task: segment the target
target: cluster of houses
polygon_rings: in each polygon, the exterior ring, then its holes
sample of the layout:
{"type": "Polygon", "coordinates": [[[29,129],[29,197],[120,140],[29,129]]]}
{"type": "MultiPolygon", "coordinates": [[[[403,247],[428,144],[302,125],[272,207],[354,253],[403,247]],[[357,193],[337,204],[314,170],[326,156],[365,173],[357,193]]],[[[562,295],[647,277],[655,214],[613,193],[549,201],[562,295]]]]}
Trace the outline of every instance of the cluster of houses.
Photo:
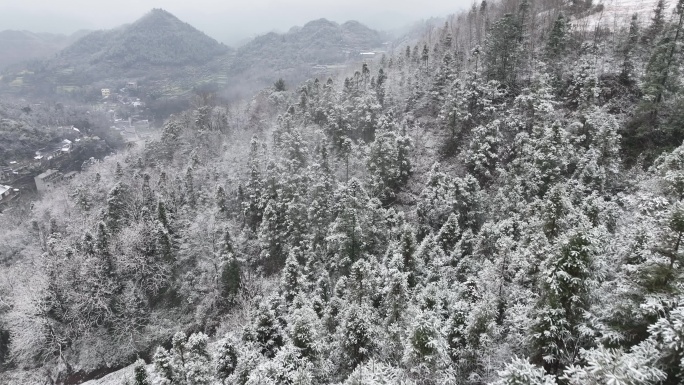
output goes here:
{"type": "Polygon", "coordinates": [[[140,98],[131,96],[131,91],[137,90],[138,86],[136,82],[128,82],[125,87],[118,90],[118,92],[109,88],[101,88],[102,100],[102,105],[109,109],[108,112],[110,118],[113,122],[110,128],[119,132],[127,143],[134,143],[146,139],[149,135],[150,124],[148,120],[139,118],[135,115],[144,105],[140,98]],[[119,108],[124,108],[125,114],[133,116],[126,119],[117,118],[119,108]]]}
{"type": "MultiPolygon", "coordinates": [[[[38,192],[44,192],[53,186],[55,182],[62,179],[62,174],[51,168],[58,167],[65,162],[68,162],[71,154],[74,148],[74,141],[67,139],[63,139],[62,141],[48,145],[35,151],[35,157],[22,160],[12,160],[5,166],[0,166],[0,204],[4,205],[19,194],[25,188],[32,190],[31,184],[35,181],[38,192]],[[43,172],[39,175],[34,177],[36,172],[43,172]]],[[[80,137],[73,139],[76,143],[87,137],[80,136],[80,130],[74,127],[69,128],[79,133],[80,137]]]]}
{"type": "Polygon", "coordinates": [[[151,134],[151,126],[149,120],[145,119],[138,119],[131,118],[127,119],[115,119],[112,126],[110,128],[119,132],[125,141],[129,143],[133,143],[146,140],[151,134]]]}
{"type": "Polygon", "coordinates": [[[42,164],[61,157],[68,154],[72,151],[73,145],[72,141],[65,139],[62,142],[50,145],[46,147],[40,149],[36,151],[34,159],[35,160],[42,164]]]}
{"type": "MultiPolygon", "coordinates": [[[[72,178],[78,173],[74,171],[64,174],[58,170],[71,161],[71,154],[78,142],[82,140],[100,140],[100,138],[83,136],[79,130],[73,126],[64,128],[77,131],[77,138],[67,134],[72,140],[66,139],[39,149],[35,153],[34,157],[16,161],[11,161],[0,167],[0,209],[25,189],[33,190],[33,182],[39,194],[50,190],[62,181],[72,178]]],[[[139,118],[117,119],[114,106],[122,107],[132,113],[140,108],[144,107],[139,98],[133,97],[131,91],[139,89],[136,82],[128,82],[125,87],[118,91],[107,88],[101,88],[102,101],[101,106],[107,109],[111,108],[112,129],[118,131],[127,142],[137,142],[146,140],[152,133],[149,120],[139,118]]]]}
{"type": "Polygon", "coordinates": [[[0,206],[8,202],[9,201],[19,193],[19,189],[13,188],[12,187],[8,185],[4,185],[0,184],[0,206]]]}
{"type": "MultiPolygon", "coordinates": [[[[73,178],[79,173],[75,171],[72,171],[65,174],[55,169],[47,169],[47,170],[38,175],[33,178],[38,193],[44,193],[52,189],[60,182],[64,180],[68,180],[73,178]]],[[[14,188],[10,185],[0,184],[0,213],[2,209],[2,206],[7,204],[11,200],[19,195],[21,190],[18,188],[14,188]]]]}
{"type": "Polygon", "coordinates": [[[143,103],[142,103],[140,98],[130,96],[131,91],[135,91],[139,88],[136,82],[128,82],[125,87],[120,89],[116,92],[110,88],[101,88],[101,94],[102,100],[105,104],[108,101],[112,101],[116,98],[116,102],[125,105],[129,105],[136,108],[143,107],[143,103]]]}
{"type": "MultiPolygon", "coordinates": [[[[371,61],[387,53],[387,50],[362,51],[344,50],[343,52],[351,62],[355,63],[359,61],[364,62],[371,61]]],[[[323,76],[321,75],[329,76],[342,72],[348,68],[348,64],[339,64],[335,65],[329,64],[316,64],[311,67],[312,75],[323,76]]],[[[390,43],[383,43],[385,50],[390,43]]]]}

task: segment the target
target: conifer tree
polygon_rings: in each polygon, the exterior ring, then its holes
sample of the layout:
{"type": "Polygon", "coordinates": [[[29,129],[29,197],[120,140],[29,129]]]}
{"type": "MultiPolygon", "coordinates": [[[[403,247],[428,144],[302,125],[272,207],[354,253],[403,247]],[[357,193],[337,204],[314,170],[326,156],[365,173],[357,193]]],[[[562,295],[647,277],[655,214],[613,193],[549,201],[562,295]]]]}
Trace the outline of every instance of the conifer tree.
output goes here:
{"type": "Polygon", "coordinates": [[[258,237],[262,246],[260,258],[267,273],[272,274],[278,271],[284,264],[286,260],[289,246],[286,240],[286,225],[283,210],[283,204],[271,198],[266,206],[263,215],[263,220],[259,228],[258,237]]]}
{"type": "Polygon", "coordinates": [[[450,254],[453,250],[460,238],[460,231],[457,215],[452,213],[436,235],[436,241],[444,253],[450,254]]]}
{"type": "Polygon", "coordinates": [[[418,270],[418,265],[416,259],[416,240],[412,229],[408,226],[402,227],[396,251],[400,259],[400,265],[396,266],[403,272],[407,274],[407,283],[409,288],[415,287],[417,283],[417,279],[416,275],[418,270]]]}
{"type": "Polygon", "coordinates": [[[656,41],[658,36],[662,33],[665,25],[665,0],[658,0],[654,9],[653,10],[653,15],[651,19],[651,24],[649,25],[642,38],[642,43],[647,44],[645,45],[651,44],[656,41]]]}
{"type": "Polygon", "coordinates": [[[245,225],[255,233],[262,220],[263,211],[268,201],[264,199],[263,183],[259,161],[259,142],[256,137],[253,137],[250,143],[249,164],[250,173],[248,182],[245,188],[246,201],[242,202],[245,225]]]}
{"type": "Polygon", "coordinates": [[[586,52],[575,64],[569,86],[565,91],[566,99],[570,107],[580,110],[585,109],[595,104],[599,95],[598,82],[595,65],[596,61],[594,55],[589,48],[585,47],[586,52]]]}
{"type": "Polygon", "coordinates": [[[651,116],[655,119],[657,116],[659,106],[666,92],[677,92],[680,82],[676,80],[678,75],[678,59],[681,54],[680,41],[684,36],[684,4],[680,0],[675,9],[675,13],[676,19],[671,31],[667,31],[663,37],[657,40],[650,60],[646,68],[645,83],[645,91],[651,98],[651,116]]]}
{"type": "Polygon", "coordinates": [[[228,209],[226,198],[225,190],[222,186],[218,186],[216,193],[216,204],[218,209],[221,214],[226,214],[228,209]]]}
{"type": "Polygon", "coordinates": [[[576,364],[579,359],[578,353],[580,348],[587,347],[592,337],[583,326],[585,315],[589,308],[591,302],[589,281],[592,277],[593,255],[592,246],[586,233],[579,229],[572,232],[563,240],[559,249],[550,256],[546,262],[543,295],[540,300],[535,323],[533,327],[534,358],[537,363],[543,364],[549,373],[559,375],[567,365],[576,364]]]}
{"type": "Polygon", "coordinates": [[[445,173],[441,172],[439,163],[435,163],[428,174],[426,186],[420,194],[417,210],[418,220],[420,227],[418,232],[419,238],[424,236],[431,231],[437,231],[447,219],[452,211],[453,181],[450,181],[445,173]]]}
{"type": "Polygon", "coordinates": [[[281,287],[283,291],[283,296],[286,302],[289,304],[293,301],[302,288],[304,277],[301,275],[299,262],[297,256],[301,251],[295,247],[290,252],[287,257],[282,273],[282,278],[281,287]]]}
{"type": "Polygon", "coordinates": [[[406,126],[402,125],[399,135],[396,138],[397,156],[398,178],[398,184],[402,186],[406,184],[413,172],[413,167],[411,157],[413,146],[413,141],[406,131],[406,126]]]}
{"type": "Polygon", "coordinates": [[[501,121],[495,120],[485,126],[478,126],[473,130],[469,148],[466,154],[469,171],[475,176],[482,185],[488,185],[495,177],[495,173],[499,160],[499,149],[502,139],[500,129],[501,121]]]}
{"type": "Polygon", "coordinates": [[[367,305],[359,304],[350,304],[342,315],[341,324],[336,337],[340,348],[342,357],[339,363],[341,370],[350,372],[368,359],[376,348],[376,331],[371,321],[372,317],[372,311],[367,305]]]}
{"type": "Polygon", "coordinates": [[[567,45],[568,31],[570,27],[569,21],[562,12],[559,14],[552,27],[552,29],[549,35],[549,39],[546,48],[546,53],[548,58],[552,60],[557,60],[563,55],[567,45]]]}
{"type": "Polygon", "coordinates": [[[420,373],[426,374],[436,370],[441,366],[444,361],[442,355],[443,354],[444,342],[442,334],[442,326],[438,317],[432,311],[418,311],[418,313],[413,319],[409,328],[409,334],[405,349],[403,361],[407,365],[420,373]]]}
{"type": "Polygon", "coordinates": [[[154,367],[155,365],[155,370],[162,378],[162,383],[165,385],[169,385],[174,383],[174,379],[176,375],[172,362],[171,356],[168,350],[160,346],[157,349],[153,357],[154,367]]]}
{"type": "Polygon", "coordinates": [[[635,75],[634,73],[635,69],[634,57],[633,56],[633,51],[637,44],[639,39],[639,33],[638,14],[635,13],[631,19],[628,35],[626,40],[623,44],[622,51],[622,62],[620,74],[620,79],[623,84],[628,85],[633,84],[635,75]]]}
{"type": "Polygon", "coordinates": [[[150,385],[144,361],[139,359],[135,362],[134,371],[134,385],[150,385]]]}
{"type": "Polygon", "coordinates": [[[406,316],[405,311],[407,306],[409,295],[409,273],[404,272],[405,268],[401,260],[402,256],[399,254],[395,254],[390,262],[390,265],[385,272],[382,291],[383,311],[388,325],[399,322],[406,316]]]}
{"type": "Polygon", "coordinates": [[[216,370],[217,376],[221,383],[225,384],[227,379],[234,373],[238,365],[239,353],[236,343],[232,338],[226,337],[220,341],[218,349],[218,355],[216,361],[216,370]]]}
{"type": "Polygon", "coordinates": [[[129,198],[127,186],[121,182],[119,182],[108,192],[107,202],[106,223],[108,228],[113,232],[119,231],[125,224],[128,218],[128,202],[129,198]]]}
{"type": "Polygon", "coordinates": [[[231,301],[239,292],[242,286],[242,277],[240,265],[236,258],[234,256],[230,256],[228,260],[223,264],[221,275],[221,293],[223,298],[231,301]]]}
{"type": "Polygon", "coordinates": [[[486,72],[488,80],[495,80],[508,87],[512,88],[516,86],[517,77],[516,73],[520,56],[519,48],[520,40],[520,28],[517,18],[511,14],[505,14],[502,18],[493,24],[487,37],[485,54],[486,72]]]}
{"type": "Polygon", "coordinates": [[[276,353],[284,344],[284,337],[281,326],[274,311],[266,301],[261,301],[254,315],[251,327],[253,335],[247,337],[258,344],[261,354],[269,358],[275,357],[276,353]]]}
{"type": "Polygon", "coordinates": [[[535,365],[531,364],[525,360],[515,357],[510,363],[506,364],[506,368],[498,373],[499,379],[493,385],[556,385],[557,383],[554,377],[545,373],[544,369],[535,365]]]}
{"type": "Polygon", "coordinates": [[[496,107],[502,95],[498,82],[494,81],[486,83],[477,78],[476,74],[471,72],[466,75],[465,79],[457,83],[454,90],[446,99],[445,103],[440,112],[440,120],[449,134],[449,138],[442,149],[445,155],[452,155],[459,148],[461,139],[466,135],[470,133],[473,128],[486,123],[497,109],[496,107]]]}
{"type": "Polygon", "coordinates": [[[333,211],[334,220],[329,231],[328,242],[328,246],[336,255],[335,265],[344,272],[348,270],[354,262],[360,258],[362,254],[370,245],[366,240],[370,229],[364,226],[368,218],[365,214],[369,199],[367,194],[356,179],[352,179],[347,185],[340,188],[335,195],[335,203],[333,211]]]}
{"type": "Polygon", "coordinates": [[[399,185],[400,174],[399,163],[399,153],[397,147],[397,139],[395,131],[383,130],[376,135],[375,141],[370,144],[370,153],[367,162],[367,166],[370,176],[369,189],[371,193],[382,201],[388,203],[394,199],[399,185]]]}
{"type": "Polygon", "coordinates": [[[184,183],[184,194],[186,201],[190,206],[194,206],[196,203],[196,195],[194,183],[193,169],[192,167],[188,167],[185,174],[184,183]]]}
{"type": "Polygon", "coordinates": [[[143,174],[142,195],[142,202],[143,206],[150,210],[154,210],[155,199],[154,198],[154,193],[150,186],[150,175],[147,173],[143,174]]]}
{"type": "Polygon", "coordinates": [[[425,68],[427,70],[429,62],[429,51],[427,45],[425,44],[422,51],[421,58],[423,65],[425,68]]]}
{"type": "Polygon", "coordinates": [[[302,356],[311,360],[316,359],[320,349],[319,342],[322,337],[319,332],[320,324],[318,317],[315,312],[308,303],[304,303],[292,312],[290,319],[288,333],[293,345],[298,348],[302,356]]]}
{"type": "Polygon", "coordinates": [[[184,363],[187,381],[187,385],[209,385],[212,381],[212,377],[211,357],[208,350],[208,336],[200,332],[191,335],[185,344],[184,349],[186,356],[184,363]]]}

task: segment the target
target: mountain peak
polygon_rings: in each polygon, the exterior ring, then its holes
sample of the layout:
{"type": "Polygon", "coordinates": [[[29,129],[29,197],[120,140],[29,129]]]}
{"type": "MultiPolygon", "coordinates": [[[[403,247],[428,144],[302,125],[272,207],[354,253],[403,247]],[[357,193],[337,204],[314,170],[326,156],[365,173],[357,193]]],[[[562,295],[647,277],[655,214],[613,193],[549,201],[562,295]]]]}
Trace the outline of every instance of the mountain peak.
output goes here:
{"type": "Polygon", "coordinates": [[[90,62],[98,62],[103,60],[115,63],[121,67],[144,64],[161,65],[180,65],[205,62],[218,55],[225,53],[226,48],[216,41],[187,23],[182,21],[172,14],[160,8],[155,8],[133,23],[122,27],[82,39],[69,48],[69,54],[80,53],[90,55],[90,62]]]}
{"type": "Polygon", "coordinates": [[[321,19],[314,20],[309,22],[304,25],[302,29],[311,29],[332,28],[336,28],[340,26],[338,24],[334,22],[324,18],[319,18],[321,19]]]}
{"type": "Polygon", "coordinates": [[[369,27],[355,20],[349,20],[342,24],[342,29],[347,30],[361,31],[372,30],[369,27]]]}
{"type": "Polygon", "coordinates": [[[140,19],[151,18],[163,18],[174,19],[180,21],[178,18],[169,12],[161,8],[154,8],[151,10],[140,19]]]}
{"type": "Polygon", "coordinates": [[[140,24],[148,24],[153,26],[157,26],[179,24],[186,24],[175,16],[169,12],[163,9],[159,8],[153,8],[153,9],[134,22],[133,25],[140,24]]]}

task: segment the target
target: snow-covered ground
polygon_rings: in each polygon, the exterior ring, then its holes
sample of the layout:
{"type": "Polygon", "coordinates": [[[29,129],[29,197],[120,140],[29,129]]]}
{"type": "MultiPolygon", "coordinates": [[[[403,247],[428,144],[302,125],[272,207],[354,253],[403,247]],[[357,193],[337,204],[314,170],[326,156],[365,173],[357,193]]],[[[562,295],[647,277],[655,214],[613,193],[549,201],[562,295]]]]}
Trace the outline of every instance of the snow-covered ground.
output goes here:
{"type": "MultiPolygon", "coordinates": [[[[109,374],[99,379],[85,382],[81,385],[122,385],[127,378],[132,385],[133,381],[133,370],[134,364],[127,367],[109,374]]],[[[152,371],[153,365],[148,365],[148,372],[152,371]]]]}
{"type": "MultiPolygon", "coordinates": [[[[602,4],[604,8],[601,12],[594,13],[590,15],[573,21],[576,26],[594,28],[598,25],[605,28],[614,29],[614,26],[623,26],[628,25],[633,14],[638,14],[638,18],[641,25],[644,26],[649,24],[658,0],[603,0],[595,3],[602,4]]],[[[666,0],[666,10],[665,15],[666,19],[670,18],[676,2],[675,0],[666,0]]]]}

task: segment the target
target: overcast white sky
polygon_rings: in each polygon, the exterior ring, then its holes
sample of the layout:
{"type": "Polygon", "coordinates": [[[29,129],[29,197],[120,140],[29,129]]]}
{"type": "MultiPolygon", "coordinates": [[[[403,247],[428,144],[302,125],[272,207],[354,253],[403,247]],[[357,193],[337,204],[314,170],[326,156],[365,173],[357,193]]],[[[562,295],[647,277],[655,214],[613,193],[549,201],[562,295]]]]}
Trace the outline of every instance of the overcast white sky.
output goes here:
{"type": "Polygon", "coordinates": [[[35,32],[72,33],[80,29],[106,29],[134,21],[153,8],[163,8],[218,40],[231,44],[246,38],[274,30],[287,31],[292,25],[302,25],[308,21],[322,17],[339,22],[354,19],[378,29],[389,29],[398,28],[424,18],[444,16],[470,5],[473,0],[334,0],[163,0],[0,0],[0,30],[10,29],[27,30],[35,32]]]}

